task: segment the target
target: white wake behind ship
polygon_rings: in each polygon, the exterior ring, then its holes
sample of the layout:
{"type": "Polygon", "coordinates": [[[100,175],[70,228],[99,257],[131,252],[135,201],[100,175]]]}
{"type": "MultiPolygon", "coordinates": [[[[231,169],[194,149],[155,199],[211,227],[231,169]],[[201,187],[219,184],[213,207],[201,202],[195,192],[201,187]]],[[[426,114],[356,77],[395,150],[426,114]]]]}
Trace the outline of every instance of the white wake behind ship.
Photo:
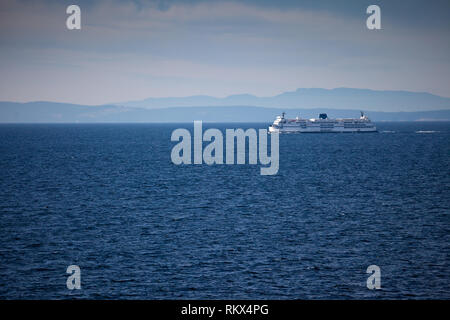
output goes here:
{"type": "Polygon", "coordinates": [[[286,119],[284,111],[281,116],[277,116],[273,124],[269,126],[269,132],[288,133],[307,133],[342,132],[375,132],[377,131],[376,127],[362,111],[360,118],[352,118],[334,119],[328,118],[326,113],[319,114],[319,118],[308,119],[304,119],[297,117],[294,119],[286,119]]]}

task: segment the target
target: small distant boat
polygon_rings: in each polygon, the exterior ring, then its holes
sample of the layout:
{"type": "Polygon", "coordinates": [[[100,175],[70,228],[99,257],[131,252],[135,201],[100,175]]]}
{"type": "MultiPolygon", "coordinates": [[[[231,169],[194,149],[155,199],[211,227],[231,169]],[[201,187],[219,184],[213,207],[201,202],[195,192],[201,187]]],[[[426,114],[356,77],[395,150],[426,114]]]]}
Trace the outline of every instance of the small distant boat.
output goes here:
{"type": "Polygon", "coordinates": [[[329,118],[326,113],[319,114],[319,118],[307,119],[303,119],[298,117],[294,119],[286,119],[284,111],[281,116],[277,116],[275,120],[271,126],[269,126],[269,132],[288,133],[315,133],[334,132],[338,133],[345,132],[375,132],[377,131],[376,127],[362,111],[360,118],[333,119],[329,118]]]}
{"type": "Polygon", "coordinates": [[[426,131],[419,130],[421,131],[416,131],[416,133],[423,134],[427,134],[436,133],[440,131],[428,131],[424,130],[426,131]]]}

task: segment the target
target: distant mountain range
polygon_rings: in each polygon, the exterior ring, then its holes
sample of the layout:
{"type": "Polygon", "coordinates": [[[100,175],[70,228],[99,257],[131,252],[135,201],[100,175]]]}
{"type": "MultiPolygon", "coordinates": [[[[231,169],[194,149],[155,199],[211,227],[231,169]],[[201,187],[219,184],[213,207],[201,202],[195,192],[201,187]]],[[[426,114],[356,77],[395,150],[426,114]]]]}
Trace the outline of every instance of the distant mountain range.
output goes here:
{"type": "MultiPolygon", "coordinates": [[[[265,122],[270,123],[284,110],[289,118],[298,116],[306,118],[317,117],[319,113],[326,112],[331,117],[359,117],[359,111],[348,109],[339,109],[319,108],[305,109],[273,108],[246,106],[186,107],[176,107],[153,109],[148,109],[110,105],[96,106],[89,106],[70,104],[47,102],[16,103],[12,102],[0,102],[0,123],[70,123],[79,122],[84,123],[107,122],[189,122],[196,120],[202,120],[206,122],[265,122]]],[[[374,121],[430,121],[443,120],[450,121],[450,109],[440,110],[408,112],[385,112],[370,111],[366,114],[374,121]]]]}
{"type": "Polygon", "coordinates": [[[271,97],[259,97],[247,94],[233,95],[223,98],[219,98],[208,96],[196,96],[173,98],[150,98],[139,101],[132,101],[113,104],[128,107],[149,108],[147,109],[174,107],[198,107],[203,106],[207,107],[220,106],[253,106],[277,108],[297,108],[306,109],[317,108],[340,109],[352,109],[370,111],[404,111],[408,112],[413,111],[425,111],[443,109],[450,109],[450,98],[442,97],[428,93],[401,91],[380,91],[365,89],[341,88],[331,89],[309,88],[311,89],[302,88],[291,92],[287,92],[271,97]]]}
{"type": "Polygon", "coordinates": [[[331,117],[359,117],[359,110],[366,111],[368,116],[375,121],[450,121],[450,98],[441,97],[427,93],[421,93],[402,91],[377,91],[364,89],[338,88],[336,89],[300,89],[271,97],[258,97],[246,94],[242,95],[234,95],[224,98],[218,98],[207,96],[195,96],[180,98],[150,98],[145,100],[97,106],[90,106],[73,104],[49,102],[32,102],[26,103],[0,102],[0,122],[118,122],[190,122],[194,120],[200,120],[212,122],[272,122],[275,116],[285,111],[289,117],[299,116],[306,118],[317,117],[318,113],[325,112],[331,117]]]}

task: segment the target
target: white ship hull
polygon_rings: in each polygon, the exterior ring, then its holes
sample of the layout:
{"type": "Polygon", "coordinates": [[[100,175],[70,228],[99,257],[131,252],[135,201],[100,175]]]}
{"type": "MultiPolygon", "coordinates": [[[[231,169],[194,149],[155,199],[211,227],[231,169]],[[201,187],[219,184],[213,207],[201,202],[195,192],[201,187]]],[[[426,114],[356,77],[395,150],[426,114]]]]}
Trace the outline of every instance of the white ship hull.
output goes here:
{"type": "Polygon", "coordinates": [[[329,119],[326,114],[322,114],[316,119],[302,119],[298,118],[294,119],[284,119],[284,112],[282,116],[278,116],[274,122],[269,128],[270,133],[276,132],[281,133],[354,133],[375,132],[377,131],[376,127],[367,117],[362,114],[360,118],[350,119],[329,119]]]}
{"type": "Polygon", "coordinates": [[[361,132],[375,132],[378,130],[375,128],[343,128],[335,127],[331,129],[311,128],[312,127],[307,128],[291,127],[275,128],[271,126],[270,125],[269,130],[270,133],[274,132],[283,133],[328,133],[326,132],[333,133],[343,133],[350,132],[348,133],[361,132]]]}

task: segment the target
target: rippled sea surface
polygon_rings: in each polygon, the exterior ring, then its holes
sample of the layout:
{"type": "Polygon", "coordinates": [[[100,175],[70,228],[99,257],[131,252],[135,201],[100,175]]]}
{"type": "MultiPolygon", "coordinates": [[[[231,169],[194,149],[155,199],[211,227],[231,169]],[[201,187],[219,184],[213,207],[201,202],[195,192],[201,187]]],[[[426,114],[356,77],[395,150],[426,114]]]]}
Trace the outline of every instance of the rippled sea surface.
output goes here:
{"type": "MultiPolygon", "coordinates": [[[[182,127],[192,130],[193,124],[72,124],[0,125],[0,299],[66,299],[70,298],[117,299],[379,299],[450,298],[450,123],[378,123],[379,133],[359,134],[312,134],[280,136],[280,170],[276,176],[261,176],[259,165],[173,165],[169,155],[175,143],[170,141],[172,130],[182,127]],[[66,269],[70,264],[81,267],[81,290],[66,289],[66,269]],[[366,268],[373,263],[381,268],[381,290],[368,290],[366,268]]],[[[204,124],[205,128],[265,128],[268,124],[204,124]]]]}

